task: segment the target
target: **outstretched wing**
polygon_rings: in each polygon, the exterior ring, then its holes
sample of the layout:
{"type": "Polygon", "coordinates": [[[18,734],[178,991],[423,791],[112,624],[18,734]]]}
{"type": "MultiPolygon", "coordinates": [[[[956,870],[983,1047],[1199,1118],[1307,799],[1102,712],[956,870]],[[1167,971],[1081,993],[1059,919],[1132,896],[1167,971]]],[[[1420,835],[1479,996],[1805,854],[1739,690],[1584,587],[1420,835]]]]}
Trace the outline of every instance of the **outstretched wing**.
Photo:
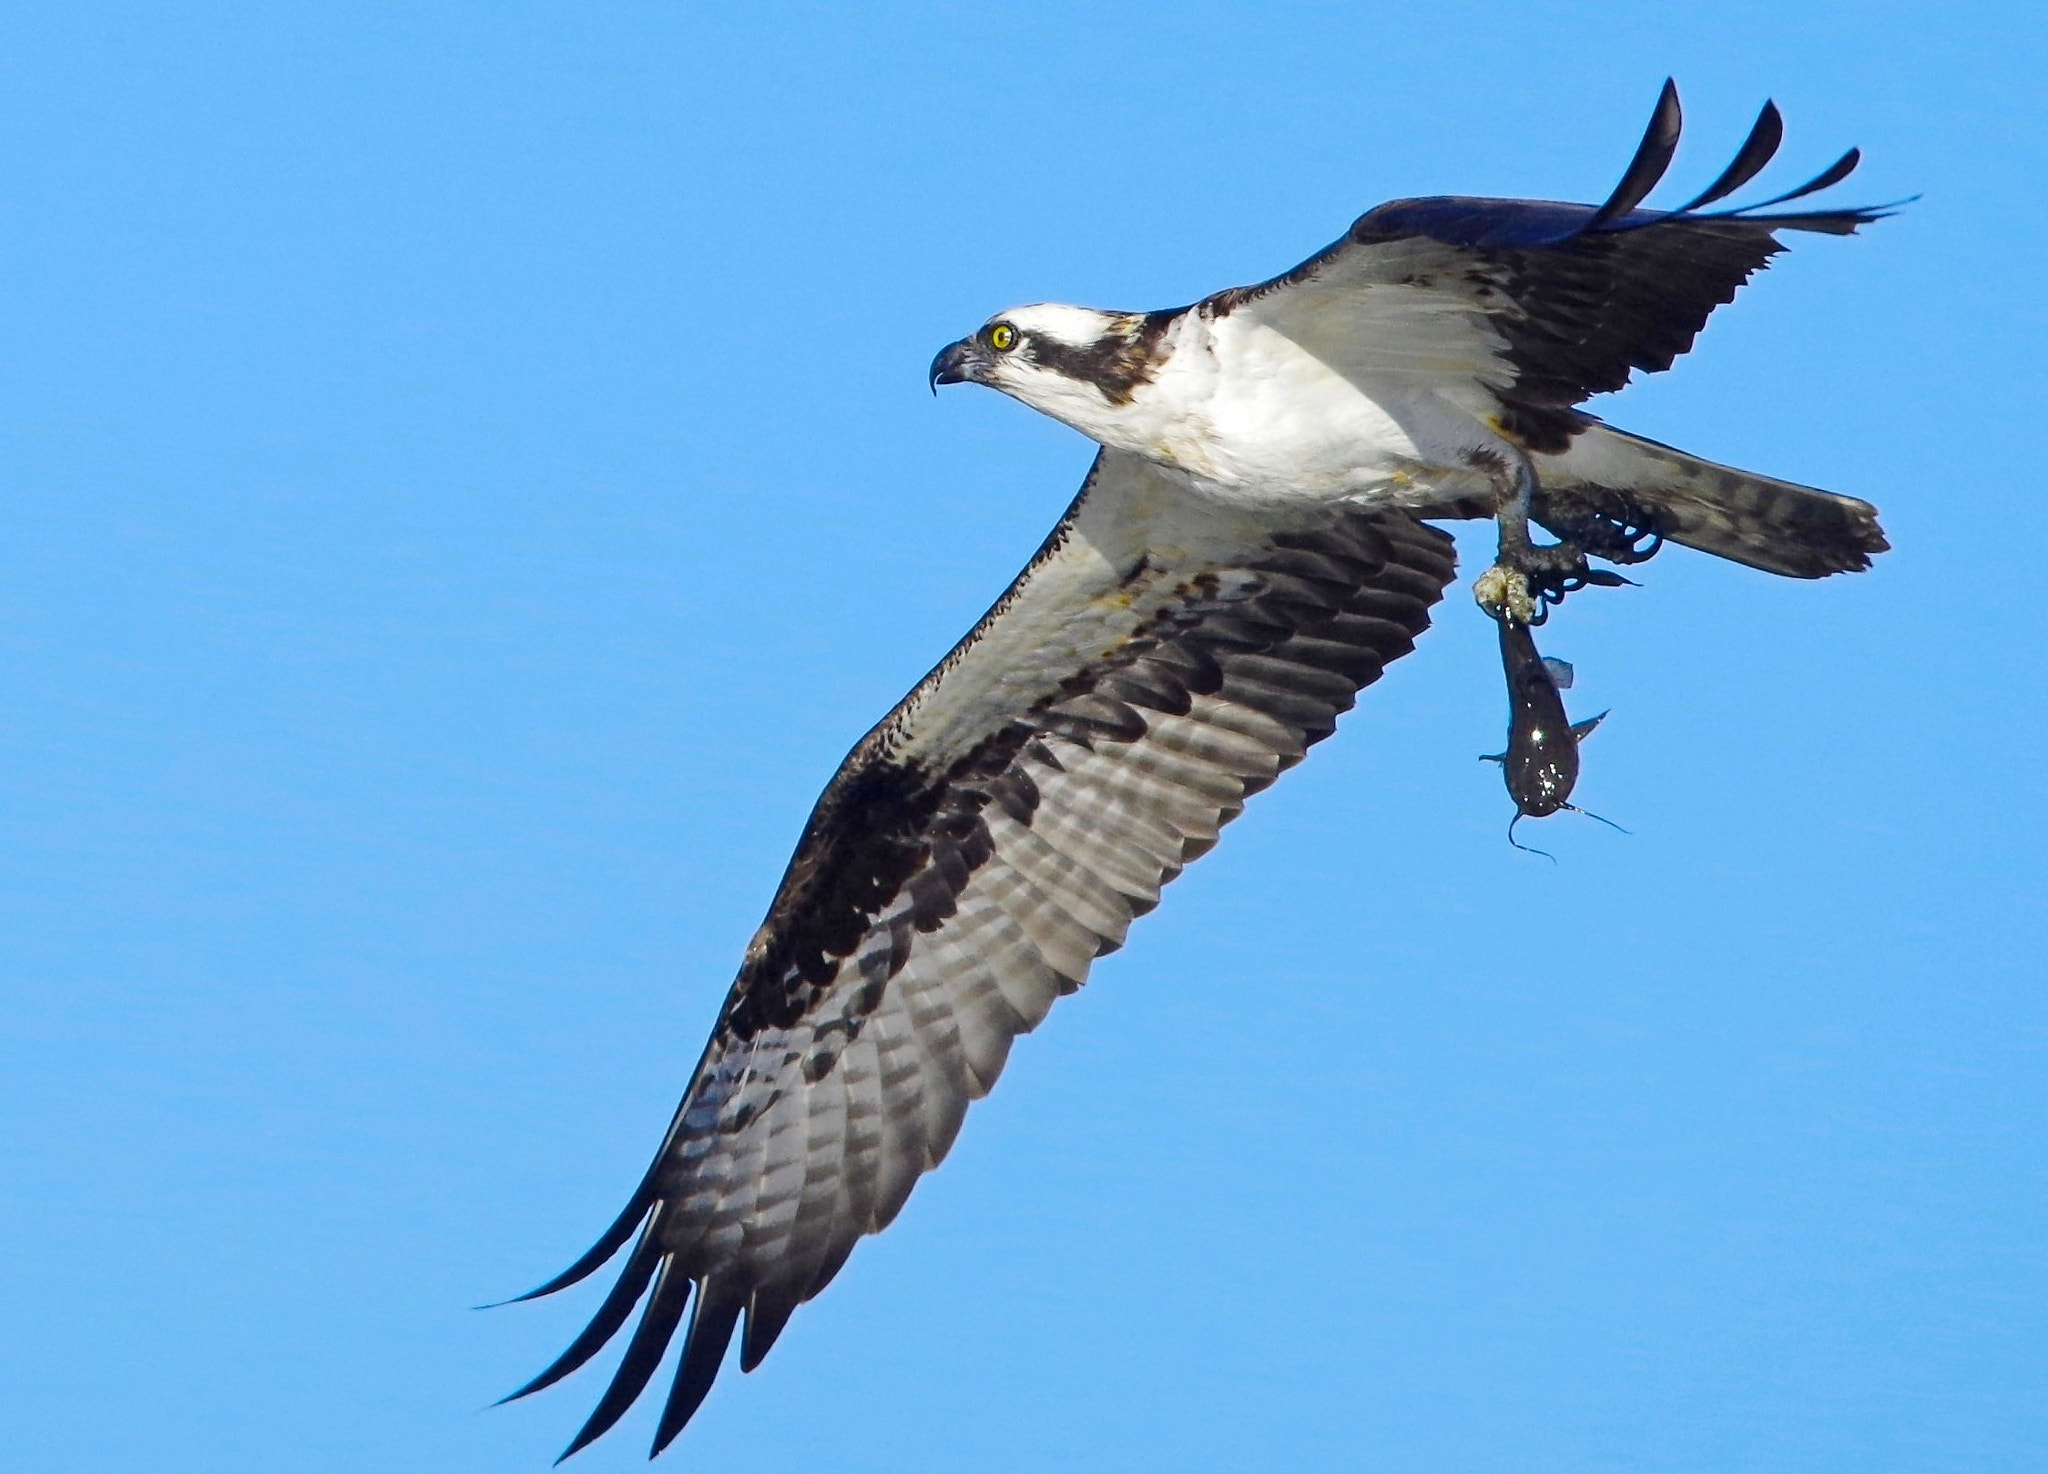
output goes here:
{"type": "Polygon", "coordinates": [[[1593,395],[1622,388],[1632,370],[1661,371],[1687,350],[1710,314],[1781,249],[1782,230],[1846,235],[1888,212],[1874,207],[1770,212],[1845,180],[1861,159],[1854,148],[1809,182],[1751,206],[1708,212],[1755,177],[1775,155],[1783,134],[1782,116],[1768,101],[1735,158],[1707,188],[1675,210],[1639,209],[1673,159],[1682,123],[1676,88],[1667,80],[1639,149],[1611,196],[1601,205],[1441,196],[1388,202],[1360,217],[1342,239],[1291,271],[1259,285],[1225,291],[1197,305],[1212,318],[1247,312],[1264,325],[1308,344],[1326,344],[1339,362],[1484,385],[1497,402],[1502,424],[1535,451],[1561,451],[1581,423],[1571,408],[1593,395]]]}
{"type": "Polygon", "coordinates": [[[1013,1042],[1071,990],[1247,800],[1305,754],[1388,663],[1409,650],[1454,570],[1449,538],[1399,513],[1335,509],[1267,515],[1201,501],[1146,461],[1105,450],[1072,508],[1009,592],[926,679],[855,748],[821,797],[654,1164],[611,1230],[538,1296],[583,1279],[632,1239],[620,1277],[574,1345],[515,1397],[551,1384],[591,1359],[647,1298],[617,1371],[569,1453],[605,1432],[641,1394],[689,1309],[680,1362],[654,1439],[658,1453],[704,1399],[742,1315],[742,1370],[759,1363],[796,1307],[830,1282],[860,1237],[888,1225],[920,1176],[945,1157],[968,1103],[990,1089],[1013,1042]]]}

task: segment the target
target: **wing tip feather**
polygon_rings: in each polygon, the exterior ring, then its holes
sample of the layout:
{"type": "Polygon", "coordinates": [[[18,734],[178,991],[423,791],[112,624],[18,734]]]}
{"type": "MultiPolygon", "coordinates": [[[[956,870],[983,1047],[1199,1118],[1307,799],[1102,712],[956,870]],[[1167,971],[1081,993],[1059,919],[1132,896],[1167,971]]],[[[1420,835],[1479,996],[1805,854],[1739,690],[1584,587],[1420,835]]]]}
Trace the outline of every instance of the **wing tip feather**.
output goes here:
{"type": "Polygon", "coordinates": [[[1773,215],[1758,213],[1822,192],[1846,180],[1862,164],[1861,148],[1851,147],[1826,168],[1796,187],[1752,204],[1705,212],[1700,207],[1718,202],[1754,179],[1777,155],[1784,138],[1784,119],[1775,102],[1767,99],[1734,158],[1704,190],[1673,210],[1641,212],[1637,208],[1668,169],[1681,121],[1675,89],[1668,78],[1647,131],[1620,183],[1607,201],[1556,243],[1577,236],[1624,233],[1672,222],[1712,221],[1837,234],[1851,234],[1860,226],[1888,216],[1917,196],[1883,205],[1773,215]]]}
{"type": "Polygon", "coordinates": [[[1683,126],[1683,115],[1674,78],[1667,76],[1639,146],[1609,198],[1596,210],[1583,229],[1587,232],[1601,231],[1608,223],[1631,213],[1663,178],[1673,159],[1683,126]]]}
{"type": "Polygon", "coordinates": [[[475,1308],[488,1309],[529,1302],[556,1293],[589,1277],[613,1257],[647,1218],[656,1204],[651,1184],[654,1169],[650,1169],[626,1206],[591,1247],[566,1269],[541,1285],[522,1294],[475,1308]]]}
{"type": "Polygon", "coordinates": [[[700,1408],[715,1381],[743,1306],[740,1298],[719,1293],[713,1281],[699,1281],[695,1303],[674,1379],[664,1405],[648,1457],[656,1458],[670,1445],[700,1408]]]}
{"type": "Polygon", "coordinates": [[[622,1359],[593,1411],[555,1463],[559,1464],[609,1431],[641,1395],[669,1345],[692,1293],[693,1281],[680,1271],[675,1255],[662,1257],[655,1283],[622,1359]]]}

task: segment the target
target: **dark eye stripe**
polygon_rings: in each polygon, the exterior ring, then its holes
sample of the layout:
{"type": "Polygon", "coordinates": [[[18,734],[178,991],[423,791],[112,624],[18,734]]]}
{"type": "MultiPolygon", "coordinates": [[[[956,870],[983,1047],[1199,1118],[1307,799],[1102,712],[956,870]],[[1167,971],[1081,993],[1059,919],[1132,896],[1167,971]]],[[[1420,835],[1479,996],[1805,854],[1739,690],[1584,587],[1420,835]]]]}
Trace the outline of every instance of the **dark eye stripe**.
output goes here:
{"type": "Polygon", "coordinates": [[[1095,385],[1112,404],[1127,404],[1136,388],[1150,381],[1164,352],[1161,346],[1168,329],[1181,314],[1178,310],[1143,314],[1123,314],[1094,342],[1073,346],[1042,335],[1033,339],[1029,350],[1032,363],[1078,381],[1095,385]]]}

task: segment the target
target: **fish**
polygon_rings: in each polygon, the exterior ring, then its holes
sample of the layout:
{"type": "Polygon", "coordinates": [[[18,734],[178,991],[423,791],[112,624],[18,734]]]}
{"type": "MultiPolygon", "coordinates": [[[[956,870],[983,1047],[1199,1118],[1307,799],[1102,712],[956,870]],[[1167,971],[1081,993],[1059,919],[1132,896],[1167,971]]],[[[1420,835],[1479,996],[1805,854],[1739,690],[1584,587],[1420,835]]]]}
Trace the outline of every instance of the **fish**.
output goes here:
{"type": "Polygon", "coordinates": [[[1510,706],[1508,745],[1502,753],[1482,756],[1502,766],[1505,785],[1518,810],[1508,829],[1509,842],[1517,848],[1555,858],[1518,842],[1514,832],[1522,817],[1542,818],[1563,810],[1583,814],[1619,830],[1620,826],[1569,802],[1580,772],[1579,743],[1605,720],[1608,711],[1576,723],[1569,721],[1560,692],[1573,684],[1574,670],[1569,663],[1540,655],[1528,622],[1512,619],[1498,619],[1499,646],[1510,706]]]}

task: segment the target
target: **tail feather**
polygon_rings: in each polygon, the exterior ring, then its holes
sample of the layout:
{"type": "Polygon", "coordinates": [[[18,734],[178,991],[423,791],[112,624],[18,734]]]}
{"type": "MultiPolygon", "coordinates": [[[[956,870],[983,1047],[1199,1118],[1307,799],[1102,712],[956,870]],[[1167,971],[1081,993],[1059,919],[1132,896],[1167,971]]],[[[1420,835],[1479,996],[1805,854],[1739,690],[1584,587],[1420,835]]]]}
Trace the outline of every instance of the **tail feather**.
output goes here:
{"type": "Polygon", "coordinates": [[[1778,574],[1809,579],[1869,568],[1872,555],[1889,549],[1874,506],[1860,500],[1716,464],[1662,444],[1612,428],[1591,417],[1562,453],[1534,456],[1540,487],[1534,515],[1545,526],[1598,512],[1659,533],[1668,540],[1778,574]]]}

